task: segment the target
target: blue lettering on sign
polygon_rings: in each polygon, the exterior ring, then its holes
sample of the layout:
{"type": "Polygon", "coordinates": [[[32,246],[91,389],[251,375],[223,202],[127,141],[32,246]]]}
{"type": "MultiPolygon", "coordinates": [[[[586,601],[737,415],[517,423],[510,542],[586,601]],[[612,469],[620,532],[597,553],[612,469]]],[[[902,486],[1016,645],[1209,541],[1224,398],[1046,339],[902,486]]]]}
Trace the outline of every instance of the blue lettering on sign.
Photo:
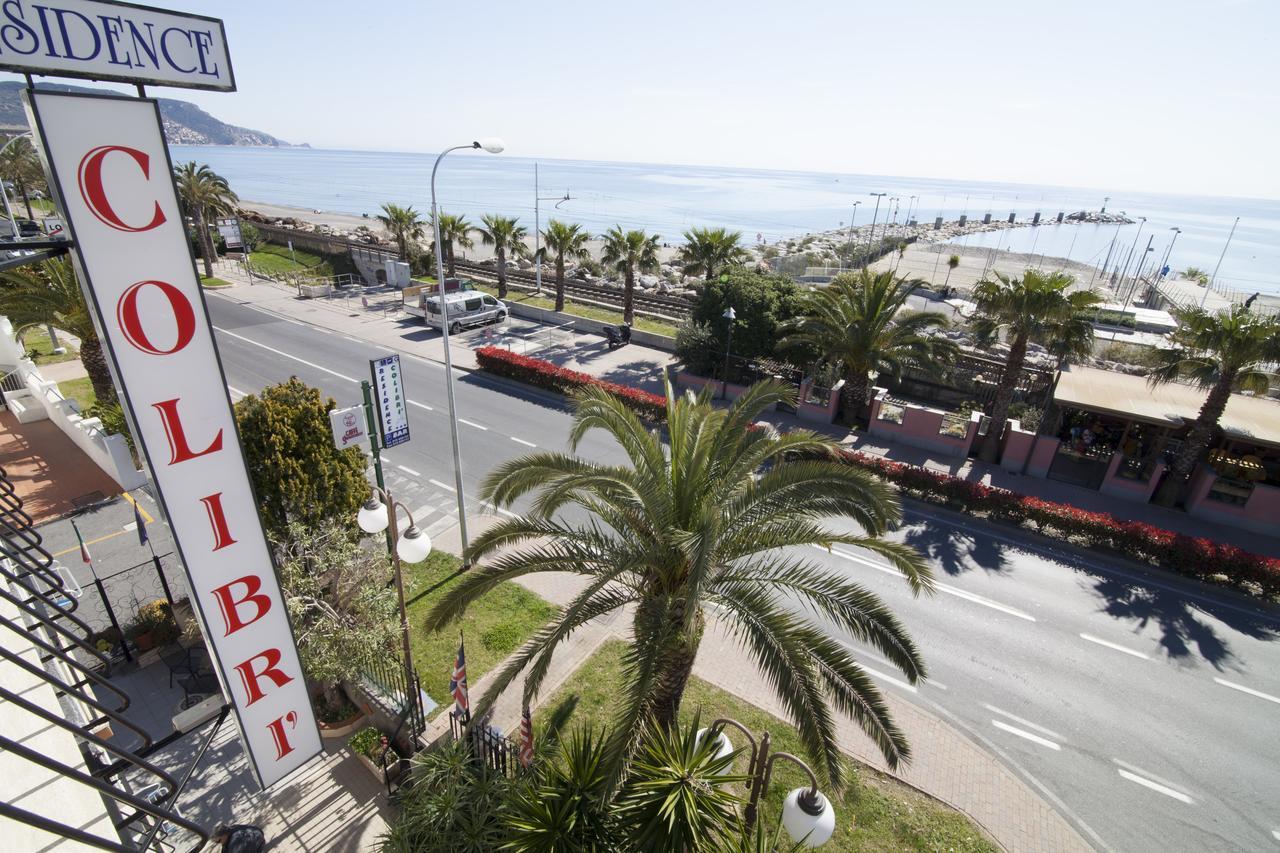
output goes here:
{"type": "MultiPolygon", "coordinates": [[[[203,26],[203,22],[192,21],[166,26],[140,19],[147,11],[88,15],[74,8],[53,2],[33,3],[28,0],[0,0],[0,65],[24,67],[19,58],[42,56],[53,59],[110,65],[216,78],[221,77],[222,69],[218,57],[220,45],[214,30],[203,26]]],[[[49,67],[42,64],[30,64],[33,71],[49,67]]]]}

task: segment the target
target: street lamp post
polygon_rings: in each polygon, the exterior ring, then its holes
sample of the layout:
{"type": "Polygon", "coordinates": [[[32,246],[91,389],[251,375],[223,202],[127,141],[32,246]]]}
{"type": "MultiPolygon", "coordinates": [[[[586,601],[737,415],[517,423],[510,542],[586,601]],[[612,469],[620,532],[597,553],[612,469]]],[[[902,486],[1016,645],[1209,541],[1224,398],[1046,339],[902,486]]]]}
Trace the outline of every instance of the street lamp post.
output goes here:
{"type": "MultiPolygon", "coordinates": [[[[8,190],[4,180],[0,177],[0,191],[3,195],[3,199],[6,218],[9,220],[13,232],[12,239],[18,242],[22,241],[20,230],[13,215],[8,195],[8,190]]],[[[26,131],[13,136],[5,142],[3,146],[0,146],[0,155],[1,157],[6,149],[18,139],[31,136],[31,131],[26,131]]]]}
{"type": "MultiPolygon", "coordinates": [[[[873,214],[873,220],[868,241],[868,253],[870,252],[875,235],[875,227],[878,216],[878,210],[881,198],[889,195],[883,191],[879,193],[869,193],[869,195],[876,198],[875,210],[873,214]]],[[[864,263],[864,267],[867,265],[864,263]]]]}
{"type": "Polygon", "coordinates": [[[387,529],[392,546],[391,556],[397,589],[406,682],[406,692],[418,688],[412,657],[401,561],[412,564],[420,562],[431,553],[431,542],[427,534],[418,528],[408,507],[394,499],[388,490],[373,485],[370,499],[359,511],[357,519],[360,528],[368,533],[375,534],[387,529]],[[401,536],[399,532],[396,513],[397,509],[402,509],[409,518],[409,526],[401,536]]]}
{"type": "Polygon", "coordinates": [[[488,138],[467,144],[447,148],[439,154],[434,164],[431,177],[431,212],[436,250],[438,289],[442,319],[441,326],[445,363],[445,374],[458,508],[459,529],[465,570],[470,566],[467,554],[469,543],[467,529],[464,486],[461,466],[459,433],[454,388],[450,341],[450,331],[441,246],[441,236],[435,184],[438,167],[445,156],[453,151],[465,149],[481,149],[494,154],[504,151],[504,145],[500,139],[488,138]]]}
{"type": "Polygon", "coordinates": [[[1166,268],[1170,259],[1172,250],[1178,237],[1182,232],[1182,228],[1174,226],[1169,229],[1174,233],[1164,255],[1157,273],[1157,280],[1164,277],[1166,268]]]}
{"type": "Polygon", "coordinates": [[[1209,292],[1212,288],[1223,260],[1232,241],[1237,226],[1240,220],[1240,216],[1237,216],[1232,227],[1223,250],[1216,265],[1208,285],[1206,285],[1200,303],[1200,307],[1203,308],[1209,292]]]}
{"type": "Polygon", "coordinates": [[[780,759],[789,761],[805,772],[811,781],[809,787],[792,789],[784,800],[781,818],[783,826],[792,840],[812,848],[820,846],[830,838],[835,829],[835,812],[829,800],[819,791],[816,775],[806,763],[794,755],[784,752],[771,753],[771,736],[766,730],[757,741],[749,729],[739,722],[730,718],[722,718],[714,720],[709,727],[698,732],[698,738],[715,737],[719,743],[718,755],[727,755],[735,749],[723,730],[728,725],[740,731],[752,746],[748,768],[750,794],[744,817],[746,827],[749,831],[757,821],[761,796],[768,795],[774,764],[780,759]]]}
{"type": "MultiPolygon", "coordinates": [[[[853,237],[854,223],[856,216],[856,209],[861,203],[861,201],[854,201],[852,204],[852,209],[848,232],[848,238],[847,242],[849,247],[850,255],[852,260],[853,237]]],[[[843,264],[841,261],[841,268],[843,268],[843,264]]]]}
{"type": "Polygon", "coordinates": [[[535,266],[536,294],[542,295],[542,259],[540,255],[540,201],[545,200],[556,201],[556,209],[561,203],[571,200],[568,191],[562,196],[543,198],[539,196],[538,169],[539,164],[535,163],[535,251],[534,256],[535,266]]]}
{"type": "Polygon", "coordinates": [[[1147,217],[1138,217],[1140,221],[1139,229],[1137,231],[1132,245],[1126,257],[1124,265],[1120,273],[1117,287],[1122,287],[1124,280],[1134,256],[1136,250],[1136,246],[1142,230],[1147,220],[1147,217]]]}
{"type": "Polygon", "coordinates": [[[734,322],[736,318],[736,313],[733,307],[730,305],[722,315],[727,321],[727,341],[723,375],[722,398],[727,398],[727,388],[729,372],[732,335],[734,322]]]}

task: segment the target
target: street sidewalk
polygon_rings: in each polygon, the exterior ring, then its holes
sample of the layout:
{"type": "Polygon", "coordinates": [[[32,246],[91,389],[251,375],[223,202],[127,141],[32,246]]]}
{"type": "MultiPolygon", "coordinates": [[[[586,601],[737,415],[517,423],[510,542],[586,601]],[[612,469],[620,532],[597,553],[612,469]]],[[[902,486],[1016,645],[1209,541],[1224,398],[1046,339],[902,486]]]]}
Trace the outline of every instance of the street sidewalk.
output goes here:
{"type": "MultiPolygon", "coordinates": [[[[914,758],[911,764],[889,772],[877,748],[852,719],[836,716],[842,751],[861,762],[893,776],[970,816],[1008,851],[1089,851],[1089,845],[1055,809],[1003,764],[960,731],[931,712],[886,690],[882,692],[894,718],[913,747],[914,758]]],[[[761,671],[720,620],[713,616],[706,627],[693,674],[785,721],[787,716],[761,671]]],[[[630,640],[631,613],[628,609],[597,620],[572,633],[558,649],[534,705],[550,696],[609,639],[630,640]]],[[[584,579],[571,573],[541,573],[515,581],[555,605],[565,606],[583,589],[584,579]]],[[[523,675],[512,684],[494,706],[491,723],[504,733],[515,735],[521,714],[523,675]]],[[[437,537],[436,548],[455,553],[461,548],[457,525],[437,537]]],[[[471,685],[471,696],[477,700],[494,681],[496,668],[471,685]]],[[[448,714],[441,714],[428,729],[428,742],[448,731],[448,714]]],[[[499,520],[496,516],[479,516],[470,520],[470,530],[481,531],[499,520]]]]}

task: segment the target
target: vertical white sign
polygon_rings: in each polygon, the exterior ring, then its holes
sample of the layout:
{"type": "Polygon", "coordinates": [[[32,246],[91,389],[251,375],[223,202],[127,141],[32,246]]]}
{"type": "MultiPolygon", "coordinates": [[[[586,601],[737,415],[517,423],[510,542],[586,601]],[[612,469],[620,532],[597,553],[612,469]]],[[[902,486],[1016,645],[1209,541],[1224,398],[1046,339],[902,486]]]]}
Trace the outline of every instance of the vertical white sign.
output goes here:
{"type": "Polygon", "coordinates": [[[262,785],[268,787],[321,752],[321,743],[274,566],[257,512],[232,410],[173,183],[156,100],[27,91],[24,96],[75,251],[80,277],[129,409],[185,567],[194,600],[224,688],[232,700],[247,753],[262,785]]]}
{"type": "Polygon", "coordinates": [[[395,354],[370,361],[372,379],[383,446],[389,448],[410,440],[406,403],[402,386],[399,354],[395,354]]]}

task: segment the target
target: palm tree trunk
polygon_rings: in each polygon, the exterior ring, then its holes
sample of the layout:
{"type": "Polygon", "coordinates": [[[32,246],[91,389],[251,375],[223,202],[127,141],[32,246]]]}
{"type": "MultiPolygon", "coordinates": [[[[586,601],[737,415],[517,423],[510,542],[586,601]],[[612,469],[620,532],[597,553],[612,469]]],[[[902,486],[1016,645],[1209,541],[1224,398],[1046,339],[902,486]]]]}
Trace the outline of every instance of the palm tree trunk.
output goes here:
{"type": "Polygon", "coordinates": [[[944,280],[944,288],[949,285],[949,278],[952,272],[953,272],[953,268],[948,265],[948,268],[946,277],[944,280]]]}
{"type": "Polygon", "coordinates": [[[556,272],[555,311],[560,312],[564,311],[565,301],[564,278],[564,255],[558,253],[555,266],[556,272]]]}
{"type": "Polygon", "coordinates": [[[677,723],[680,706],[695,661],[698,643],[695,639],[691,644],[679,646],[669,652],[663,675],[656,687],[653,698],[653,721],[664,729],[670,729],[677,723]]]}
{"type": "Polygon", "coordinates": [[[501,247],[497,248],[498,296],[501,299],[506,299],[508,292],[506,273],[506,267],[505,250],[501,247]]]}
{"type": "Polygon", "coordinates": [[[205,270],[205,277],[209,278],[213,277],[212,260],[213,249],[209,237],[207,225],[203,208],[197,207],[196,212],[196,224],[198,243],[200,247],[205,270]]]}
{"type": "Polygon", "coordinates": [[[456,274],[454,245],[452,240],[446,240],[444,243],[448,275],[453,278],[456,274]]]}
{"type": "Polygon", "coordinates": [[[81,340],[80,358],[92,385],[98,404],[105,405],[116,399],[116,392],[102,346],[96,335],[89,335],[81,340]]]}
{"type": "Polygon", "coordinates": [[[623,321],[625,324],[632,325],[634,321],[634,273],[632,268],[628,266],[625,273],[624,280],[624,294],[623,321]]]}
{"type": "Polygon", "coordinates": [[[1174,460],[1155,494],[1154,501],[1158,505],[1170,507],[1175,504],[1186,481],[1200,461],[1212,438],[1230,397],[1231,388],[1235,379],[1235,371],[1224,371],[1218,382],[1208,395],[1180,451],[1174,460]]]}
{"type": "Polygon", "coordinates": [[[846,403],[851,405],[853,412],[845,412],[858,420],[863,420],[872,390],[872,383],[866,371],[852,371],[847,377],[844,392],[846,403]]]}
{"type": "Polygon", "coordinates": [[[1013,342],[1001,379],[994,398],[989,429],[979,453],[979,458],[986,462],[995,462],[999,453],[1000,443],[1009,408],[1024,364],[1028,341],[1026,335],[1019,335],[1013,342]]]}
{"type": "Polygon", "coordinates": [[[33,210],[25,182],[20,179],[15,183],[23,199],[27,214],[28,220],[34,220],[33,210]]]}

